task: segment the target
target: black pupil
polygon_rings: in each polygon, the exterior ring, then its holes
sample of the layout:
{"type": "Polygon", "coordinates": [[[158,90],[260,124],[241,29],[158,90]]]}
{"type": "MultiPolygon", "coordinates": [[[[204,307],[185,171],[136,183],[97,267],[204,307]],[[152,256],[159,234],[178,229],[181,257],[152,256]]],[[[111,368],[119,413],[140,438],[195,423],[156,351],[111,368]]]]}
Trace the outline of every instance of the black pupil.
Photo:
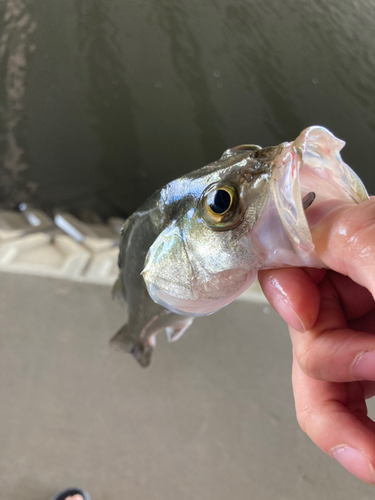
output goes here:
{"type": "Polygon", "coordinates": [[[217,214],[221,214],[225,212],[229,209],[231,202],[231,197],[229,193],[227,191],[223,190],[217,190],[214,195],[214,197],[213,202],[209,205],[211,210],[215,213],[217,214]]]}

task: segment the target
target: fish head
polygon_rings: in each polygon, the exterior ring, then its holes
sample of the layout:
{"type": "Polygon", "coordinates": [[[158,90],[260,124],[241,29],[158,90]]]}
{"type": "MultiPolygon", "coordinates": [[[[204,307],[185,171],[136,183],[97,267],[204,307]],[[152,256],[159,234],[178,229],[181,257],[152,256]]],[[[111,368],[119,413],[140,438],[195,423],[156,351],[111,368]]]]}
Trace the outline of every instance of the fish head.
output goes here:
{"type": "Polygon", "coordinates": [[[293,266],[324,267],[315,252],[305,212],[314,199],[313,209],[323,202],[337,200],[343,203],[359,203],[368,198],[367,192],[358,176],[341,160],[340,151],[345,143],[337,138],[324,127],[314,126],[306,129],[292,142],[266,148],[249,145],[240,146],[226,151],[219,162],[190,174],[195,191],[180,216],[175,218],[160,234],[149,250],[143,275],[149,294],[154,301],[175,312],[192,316],[209,314],[228,304],[244,291],[254,280],[259,269],[293,266]],[[306,206],[304,200],[310,200],[306,206]]]}
{"type": "Polygon", "coordinates": [[[168,224],[149,249],[142,274],[151,298],[156,302],[174,312],[191,316],[207,315],[216,311],[232,301],[246,289],[255,280],[257,254],[248,235],[262,212],[269,194],[271,176],[275,160],[282,150],[282,146],[263,148],[252,145],[242,145],[224,152],[220,160],[212,165],[190,174],[191,190],[185,193],[186,197],[183,213],[168,224]]]}

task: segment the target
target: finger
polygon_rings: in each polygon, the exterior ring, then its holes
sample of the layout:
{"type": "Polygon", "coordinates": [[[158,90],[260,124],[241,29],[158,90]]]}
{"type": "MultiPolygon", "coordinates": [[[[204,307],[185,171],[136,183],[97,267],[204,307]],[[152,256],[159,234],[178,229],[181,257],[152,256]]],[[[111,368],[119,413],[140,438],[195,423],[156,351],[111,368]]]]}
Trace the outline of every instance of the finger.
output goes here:
{"type": "Polygon", "coordinates": [[[375,308],[375,302],[371,294],[367,289],[356,283],[348,277],[332,271],[329,274],[330,280],[337,293],[346,318],[348,320],[362,317],[371,311],[375,308]]]}
{"type": "Polygon", "coordinates": [[[319,287],[321,303],[319,313],[315,325],[302,335],[291,327],[290,332],[295,357],[302,371],[311,378],[333,382],[348,382],[362,380],[375,380],[375,335],[364,331],[357,331],[349,328],[341,306],[340,298],[330,280],[330,276],[328,273],[319,287]]]}
{"type": "MultiPolygon", "coordinates": [[[[351,277],[355,281],[375,293],[375,225],[375,198],[371,198],[368,202],[357,205],[339,203],[335,200],[311,206],[306,212],[309,223],[316,226],[312,228],[312,233],[317,252],[326,266],[351,277]],[[323,218],[322,214],[326,213],[325,203],[329,210],[335,209],[323,218]]],[[[259,272],[259,281],[268,300],[288,324],[298,331],[302,332],[308,328],[316,314],[316,305],[318,301],[316,297],[316,290],[301,272],[290,269],[263,271],[259,272]],[[299,281],[293,285],[293,280],[299,281]]],[[[344,309],[349,320],[359,316],[371,308],[370,295],[347,281],[345,285],[341,287],[340,297],[343,301],[344,309]]],[[[324,275],[324,271],[316,269],[305,270],[304,273],[310,275],[314,283],[318,283],[324,275]]],[[[341,283],[336,283],[339,291],[341,283]]]]}
{"type": "Polygon", "coordinates": [[[365,399],[369,399],[375,396],[375,382],[373,381],[361,381],[360,384],[361,384],[364,396],[365,399]]]}
{"type": "Polygon", "coordinates": [[[326,269],[312,268],[303,268],[303,269],[307,275],[311,278],[313,282],[317,285],[323,280],[325,276],[327,271],[326,269]]]}
{"type": "Polygon", "coordinates": [[[370,199],[357,205],[347,205],[337,208],[324,217],[311,230],[316,252],[325,266],[349,277],[357,283],[368,289],[375,298],[375,196],[370,199]]]}
{"type": "Polygon", "coordinates": [[[334,458],[350,472],[360,479],[371,484],[375,484],[375,425],[366,415],[366,409],[360,383],[348,384],[338,384],[311,379],[304,374],[295,360],[293,364],[293,374],[292,378],[297,418],[301,427],[318,447],[334,458]]]}
{"type": "MultiPolygon", "coordinates": [[[[296,330],[303,333],[315,323],[319,309],[319,291],[311,276],[306,273],[305,270],[297,268],[288,268],[282,269],[263,270],[258,273],[259,282],[267,299],[271,305],[282,317],[286,322],[296,330]]],[[[317,282],[322,270],[312,270],[317,272],[313,276],[317,282]]]]}
{"type": "Polygon", "coordinates": [[[363,331],[368,333],[375,334],[375,310],[371,310],[370,312],[360,318],[355,319],[349,322],[348,321],[348,326],[352,329],[358,331],[363,331]]]}

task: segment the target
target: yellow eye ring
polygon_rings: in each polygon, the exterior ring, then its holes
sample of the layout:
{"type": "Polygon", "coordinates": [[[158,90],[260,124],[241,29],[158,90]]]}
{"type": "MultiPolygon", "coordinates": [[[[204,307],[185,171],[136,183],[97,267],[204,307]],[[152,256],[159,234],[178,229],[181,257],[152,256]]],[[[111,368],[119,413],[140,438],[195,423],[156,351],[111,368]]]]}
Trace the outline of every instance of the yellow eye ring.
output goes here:
{"type": "Polygon", "coordinates": [[[206,199],[207,209],[214,217],[218,216],[222,216],[226,214],[230,209],[232,205],[233,201],[233,193],[227,188],[223,187],[216,190],[209,192],[206,199]]]}
{"type": "Polygon", "coordinates": [[[241,207],[242,205],[240,196],[235,186],[228,183],[224,184],[216,183],[207,188],[203,194],[201,199],[200,206],[201,215],[206,225],[215,230],[227,230],[237,226],[241,221],[243,216],[241,207]]]}

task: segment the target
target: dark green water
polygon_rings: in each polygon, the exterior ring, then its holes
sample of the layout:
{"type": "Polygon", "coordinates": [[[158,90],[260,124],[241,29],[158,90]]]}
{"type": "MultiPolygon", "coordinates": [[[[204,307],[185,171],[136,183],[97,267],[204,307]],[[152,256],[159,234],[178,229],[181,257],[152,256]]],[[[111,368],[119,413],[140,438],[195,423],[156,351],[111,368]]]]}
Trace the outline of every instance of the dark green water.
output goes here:
{"type": "Polygon", "coordinates": [[[359,174],[370,191],[375,194],[374,158],[375,154],[375,2],[367,0],[287,0],[283,1],[241,0],[5,0],[1,1],[0,77],[0,187],[1,205],[13,207],[24,200],[47,209],[58,207],[71,210],[92,209],[105,217],[112,214],[128,215],[157,188],[174,178],[216,159],[226,148],[242,143],[271,145],[294,139],[304,127],[315,124],[324,125],[347,143],[342,156],[359,174]]]}

